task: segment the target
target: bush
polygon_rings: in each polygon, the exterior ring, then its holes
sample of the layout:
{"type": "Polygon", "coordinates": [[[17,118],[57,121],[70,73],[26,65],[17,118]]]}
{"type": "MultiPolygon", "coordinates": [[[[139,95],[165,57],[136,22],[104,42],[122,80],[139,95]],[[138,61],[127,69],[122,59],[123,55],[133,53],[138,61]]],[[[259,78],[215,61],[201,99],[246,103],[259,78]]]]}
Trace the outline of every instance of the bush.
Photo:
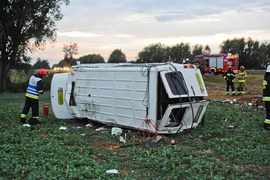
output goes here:
{"type": "Polygon", "coordinates": [[[11,93],[21,93],[26,92],[27,86],[28,84],[25,82],[22,82],[18,83],[10,83],[8,86],[8,91],[11,93]]]}
{"type": "MultiPolygon", "coordinates": [[[[11,78],[12,80],[10,84],[9,82],[8,88],[8,92],[13,93],[25,93],[28,85],[28,82],[29,78],[34,74],[32,71],[32,74],[28,74],[15,72],[12,72],[11,74],[11,78]]],[[[52,77],[53,77],[54,73],[50,72],[49,72],[47,77],[45,77],[43,78],[44,82],[44,91],[49,91],[50,89],[52,77]]]]}

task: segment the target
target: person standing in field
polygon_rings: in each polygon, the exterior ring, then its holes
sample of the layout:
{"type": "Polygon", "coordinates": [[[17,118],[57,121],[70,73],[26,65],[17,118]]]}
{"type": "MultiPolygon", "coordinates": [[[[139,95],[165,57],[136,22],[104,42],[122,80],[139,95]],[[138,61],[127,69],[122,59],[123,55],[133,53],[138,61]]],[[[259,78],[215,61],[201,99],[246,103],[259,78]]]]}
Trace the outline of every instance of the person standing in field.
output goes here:
{"type": "Polygon", "coordinates": [[[265,128],[263,129],[270,130],[270,65],[268,65],[264,78],[263,83],[263,100],[265,103],[266,112],[266,116],[263,127],[265,128]]]}
{"type": "Polygon", "coordinates": [[[245,70],[245,68],[246,67],[242,66],[241,65],[240,70],[238,74],[239,84],[237,91],[238,89],[238,95],[242,95],[244,94],[245,80],[247,78],[247,74],[245,70]]]}
{"type": "Polygon", "coordinates": [[[44,69],[40,69],[39,72],[34,75],[33,75],[30,77],[26,93],[26,98],[24,108],[23,108],[20,121],[22,122],[20,123],[26,123],[26,118],[30,108],[31,108],[32,112],[32,116],[29,120],[29,124],[32,125],[40,123],[39,118],[39,94],[43,94],[43,85],[44,87],[43,77],[47,75],[48,74],[46,70],[44,69]]]}
{"type": "Polygon", "coordinates": [[[233,70],[232,71],[232,66],[229,66],[228,69],[224,74],[224,78],[226,81],[226,86],[227,84],[226,92],[228,96],[229,94],[229,90],[231,86],[232,94],[233,95],[235,95],[234,86],[234,82],[235,74],[233,70]]]}

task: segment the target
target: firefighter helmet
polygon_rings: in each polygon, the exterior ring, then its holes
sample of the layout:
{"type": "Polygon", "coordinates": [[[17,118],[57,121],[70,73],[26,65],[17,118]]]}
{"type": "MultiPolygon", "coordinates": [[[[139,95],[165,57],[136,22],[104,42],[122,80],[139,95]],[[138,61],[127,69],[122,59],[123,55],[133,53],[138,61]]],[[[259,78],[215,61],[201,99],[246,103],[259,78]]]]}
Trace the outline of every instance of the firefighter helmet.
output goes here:
{"type": "Polygon", "coordinates": [[[242,66],[239,68],[245,70],[245,68],[246,67],[242,66]]]}
{"type": "Polygon", "coordinates": [[[270,65],[268,65],[266,71],[266,72],[270,72],[270,65]]]}
{"type": "Polygon", "coordinates": [[[232,68],[232,66],[228,66],[228,69],[231,70],[232,68]]]}
{"type": "Polygon", "coordinates": [[[48,74],[46,70],[44,69],[40,69],[39,72],[40,75],[45,76],[48,74]]]}

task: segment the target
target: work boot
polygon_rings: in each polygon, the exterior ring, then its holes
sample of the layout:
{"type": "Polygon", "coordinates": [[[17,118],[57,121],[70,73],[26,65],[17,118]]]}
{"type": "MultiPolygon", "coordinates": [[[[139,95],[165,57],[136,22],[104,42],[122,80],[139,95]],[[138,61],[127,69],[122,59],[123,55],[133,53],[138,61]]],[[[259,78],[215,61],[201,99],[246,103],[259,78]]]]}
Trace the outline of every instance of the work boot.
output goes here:
{"type": "Polygon", "coordinates": [[[36,118],[31,117],[29,120],[29,124],[32,125],[39,124],[41,122],[36,118]]]}
{"type": "Polygon", "coordinates": [[[270,130],[270,124],[264,123],[264,129],[266,130],[270,130]]]}
{"type": "Polygon", "coordinates": [[[26,123],[26,118],[21,118],[20,121],[22,123],[26,123]]]}

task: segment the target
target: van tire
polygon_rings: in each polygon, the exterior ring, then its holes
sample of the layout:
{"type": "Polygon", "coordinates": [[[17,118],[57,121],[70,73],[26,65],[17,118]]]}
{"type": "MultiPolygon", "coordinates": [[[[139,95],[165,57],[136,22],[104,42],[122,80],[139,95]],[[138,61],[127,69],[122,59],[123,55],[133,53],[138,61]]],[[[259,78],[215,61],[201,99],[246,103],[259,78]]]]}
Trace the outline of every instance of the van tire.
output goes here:
{"type": "Polygon", "coordinates": [[[215,75],[215,71],[213,70],[211,70],[210,73],[211,75],[215,75]]]}

